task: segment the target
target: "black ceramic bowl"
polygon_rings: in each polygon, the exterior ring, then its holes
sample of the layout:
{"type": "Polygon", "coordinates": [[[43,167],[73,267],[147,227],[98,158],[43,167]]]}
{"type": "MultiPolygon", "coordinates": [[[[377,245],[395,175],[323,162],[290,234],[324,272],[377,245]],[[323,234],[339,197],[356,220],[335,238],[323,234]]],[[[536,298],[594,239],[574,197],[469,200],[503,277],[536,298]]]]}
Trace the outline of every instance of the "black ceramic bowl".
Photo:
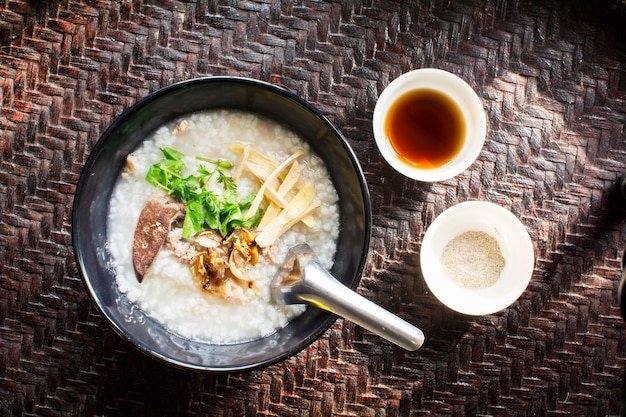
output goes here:
{"type": "Polygon", "coordinates": [[[339,196],[340,214],[340,231],[336,257],[330,273],[353,290],[357,287],[367,257],[371,226],[371,214],[368,190],[359,164],[342,134],[313,106],[284,88],[251,79],[227,77],[211,77],[190,80],[166,87],[148,96],[124,112],[101,137],[88,159],[81,174],[74,199],[72,229],[74,250],[85,283],[95,303],[116,332],[143,352],[173,365],[189,369],[215,371],[237,371],[253,369],[275,363],[295,354],[320,337],[335,322],[336,316],[312,307],[277,332],[267,337],[239,344],[215,345],[183,338],[169,331],[160,323],[147,316],[127,299],[117,286],[115,277],[108,266],[110,255],[107,251],[107,218],[112,191],[125,163],[126,156],[159,127],[183,115],[209,109],[233,109],[251,112],[273,119],[300,135],[325,162],[339,196]]]}

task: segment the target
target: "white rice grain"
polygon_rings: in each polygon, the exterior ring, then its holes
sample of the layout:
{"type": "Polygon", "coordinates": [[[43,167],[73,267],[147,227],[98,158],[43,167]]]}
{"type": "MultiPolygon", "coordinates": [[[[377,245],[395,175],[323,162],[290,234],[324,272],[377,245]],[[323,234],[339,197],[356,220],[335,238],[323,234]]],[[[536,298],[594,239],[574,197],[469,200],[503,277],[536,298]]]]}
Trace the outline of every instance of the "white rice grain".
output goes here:
{"type": "MultiPolygon", "coordinates": [[[[183,133],[171,134],[178,122],[160,128],[133,153],[135,164],[134,172],[119,179],[112,196],[108,221],[108,242],[119,289],[146,314],[161,322],[172,331],[183,337],[215,343],[234,343],[266,336],[285,326],[289,321],[304,311],[304,306],[283,306],[272,303],[269,291],[270,283],[289,248],[299,243],[308,243],[319,257],[324,267],[330,269],[334,259],[339,228],[339,214],[337,194],[321,159],[312,153],[307,143],[277,123],[249,113],[222,110],[192,114],[186,117],[187,128],[183,133]],[[190,172],[195,170],[197,163],[196,156],[214,159],[226,159],[236,164],[240,156],[228,148],[233,142],[247,145],[276,160],[283,160],[298,149],[304,150],[305,154],[302,158],[304,180],[313,183],[317,198],[323,204],[314,214],[317,223],[310,229],[300,223],[283,235],[278,246],[275,265],[262,258],[250,274],[257,278],[258,291],[250,300],[243,303],[228,302],[201,289],[194,281],[188,266],[177,260],[167,249],[163,249],[141,284],[136,280],[132,260],[132,243],[134,231],[139,215],[146,201],[156,189],[145,180],[148,167],[162,159],[161,147],[171,147],[185,154],[185,161],[190,172]]],[[[240,197],[256,190],[256,182],[243,178],[238,185],[240,197]]]]}

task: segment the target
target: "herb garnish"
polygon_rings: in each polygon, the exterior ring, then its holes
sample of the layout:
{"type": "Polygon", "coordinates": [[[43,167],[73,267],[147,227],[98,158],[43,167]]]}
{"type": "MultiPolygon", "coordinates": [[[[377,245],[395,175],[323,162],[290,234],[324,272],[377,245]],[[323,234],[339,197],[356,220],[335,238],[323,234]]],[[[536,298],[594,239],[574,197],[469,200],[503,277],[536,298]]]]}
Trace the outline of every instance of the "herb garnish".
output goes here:
{"type": "Polygon", "coordinates": [[[261,218],[262,210],[258,209],[253,216],[244,221],[244,215],[250,207],[255,197],[254,192],[240,200],[237,191],[237,187],[232,178],[224,173],[224,169],[231,169],[233,164],[225,160],[213,160],[200,157],[195,158],[200,161],[213,165],[212,169],[207,168],[204,164],[198,164],[197,173],[185,176],[186,165],[183,160],[184,154],[172,148],[166,147],[161,148],[164,158],[149,168],[146,178],[152,185],[162,188],[177,199],[186,205],[186,213],[183,225],[183,238],[193,237],[205,227],[219,231],[226,236],[233,228],[245,228],[249,229],[257,225],[261,218]],[[207,188],[207,184],[215,177],[216,182],[222,185],[223,192],[219,194],[207,188]]]}

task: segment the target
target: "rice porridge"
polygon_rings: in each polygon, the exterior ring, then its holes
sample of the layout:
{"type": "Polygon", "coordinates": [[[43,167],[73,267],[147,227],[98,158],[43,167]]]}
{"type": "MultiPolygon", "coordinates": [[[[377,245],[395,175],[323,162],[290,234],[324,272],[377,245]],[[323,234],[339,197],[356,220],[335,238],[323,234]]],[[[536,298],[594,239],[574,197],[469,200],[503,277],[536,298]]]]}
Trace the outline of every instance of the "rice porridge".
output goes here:
{"type": "MultiPolygon", "coordinates": [[[[270,297],[269,285],[290,248],[299,243],[308,243],[318,255],[323,266],[330,270],[334,260],[339,229],[339,211],[337,194],[322,160],[312,152],[308,144],[294,134],[277,123],[254,114],[229,110],[215,110],[184,116],[185,131],[178,131],[180,119],[160,128],[133,153],[133,170],[122,175],[115,186],[111,200],[108,218],[108,245],[116,275],[117,285],[122,293],[145,313],[182,337],[214,343],[225,344],[255,339],[271,334],[304,311],[304,306],[284,306],[274,304],[270,297]],[[230,148],[234,143],[249,146],[276,161],[283,161],[297,151],[305,151],[299,160],[302,180],[312,184],[315,197],[321,203],[311,214],[313,221],[309,226],[299,222],[282,234],[272,247],[272,256],[261,255],[248,274],[254,278],[254,295],[241,302],[234,302],[206,291],[195,281],[189,265],[181,262],[168,245],[163,246],[140,284],[133,265],[133,234],[144,206],[157,189],[145,179],[151,166],[163,158],[162,148],[173,148],[184,154],[184,160],[189,172],[200,166],[196,157],[232,161],[234,172],[242,156],[230,148]]],[[[237,192],[242,196],[259,191],[258,181],[250,174],[244,174],[237,180],[237,192]]]]}

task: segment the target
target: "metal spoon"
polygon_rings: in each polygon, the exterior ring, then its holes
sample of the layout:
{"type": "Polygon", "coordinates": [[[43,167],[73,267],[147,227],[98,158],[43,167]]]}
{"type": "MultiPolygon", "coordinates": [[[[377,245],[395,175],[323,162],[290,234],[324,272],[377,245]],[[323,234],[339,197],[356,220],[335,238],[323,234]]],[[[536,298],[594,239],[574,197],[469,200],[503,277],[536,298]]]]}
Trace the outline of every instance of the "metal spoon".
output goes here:
{"type": "Polygon", "coordinates": [[[286,257],[271,285],[271,294],[274,301],[280,304],[299,304],[308,303],[341,316],[410,351],[418,350],[424,342],[424,335],[421,330],[358,294],[340,282],[322,267],[316,255],[308,244],[301,244],[291,248],[286,257]]]}

